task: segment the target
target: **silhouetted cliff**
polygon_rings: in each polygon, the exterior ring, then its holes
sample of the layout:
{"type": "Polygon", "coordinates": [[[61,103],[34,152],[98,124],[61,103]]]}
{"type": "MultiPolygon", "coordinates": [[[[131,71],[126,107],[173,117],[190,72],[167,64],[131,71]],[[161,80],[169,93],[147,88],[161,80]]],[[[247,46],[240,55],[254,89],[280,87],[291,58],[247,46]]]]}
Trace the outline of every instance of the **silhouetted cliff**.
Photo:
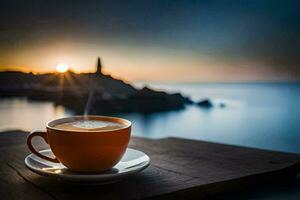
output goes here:
{"type": "Polygon", "coordinates": [[[137,89],[121,80],[116,79],[110,76],[97,73],[89,73],[77,74],[69,71],[62,74],[55,73],[35,75],[31,73],[13,72],[0,72],[0,97],[26,97],[31,100],[38,101],[51,101],[69,108],[80,114],[84,112],[91,114],[95,114],[125,112],[153,112],[178,109],[183,108],[188,103],[192,103],[189,99],[184,97],[180,94],[170,94],[163,92],[154,91],[146,87],[140,90],[137,89]]]}

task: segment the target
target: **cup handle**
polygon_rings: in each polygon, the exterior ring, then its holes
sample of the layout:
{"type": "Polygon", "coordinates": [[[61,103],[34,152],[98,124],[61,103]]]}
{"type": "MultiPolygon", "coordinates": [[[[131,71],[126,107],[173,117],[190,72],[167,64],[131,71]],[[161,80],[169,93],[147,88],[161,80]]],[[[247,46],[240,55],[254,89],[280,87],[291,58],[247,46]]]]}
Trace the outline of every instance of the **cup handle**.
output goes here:
{"type": "Polygon", "coordinates": [[[27,138],[27,145],[31,152],[37,156],[41,158],[52,162],[59,163],[58,159],[57,158],[53,158],[43,155],[40,153],[33,147],[32,142],[33,137],[38,136],[42,137],[48,145],[47,135],[46,132],[42,131],[32,131],[27,138]]]}

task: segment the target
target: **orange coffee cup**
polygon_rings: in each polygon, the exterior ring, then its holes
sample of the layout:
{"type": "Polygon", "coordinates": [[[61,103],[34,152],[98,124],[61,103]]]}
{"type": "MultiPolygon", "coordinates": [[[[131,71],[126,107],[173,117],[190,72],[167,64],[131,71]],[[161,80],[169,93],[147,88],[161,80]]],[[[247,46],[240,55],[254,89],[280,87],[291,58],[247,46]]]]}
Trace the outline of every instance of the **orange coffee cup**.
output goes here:
{"type": "Polygon", "coordinates": [[[131,129],[131,122],[121,118],[102,116],[76,116],[72,117],[68,117],[50,121],[46,126],[47,132],[37,131],[31,132],[27,139],[27,144],[32,153],[42,158],[52,162],[59,162],[66,166],[69,169],[74,171],[91,172],[102,171],[110,169],[119,162],[126,150],[130,139],[131,129]],[[109,130],[87,131],[67,130],[55,128],[55,125],[63,123],[72,122],[78,120],[99,120],[120,123],[125,126],[115,129],[109,130]],[[32,146],[32,138],[36,136],[40,136],[47,142],[56,158],[51,158],[41,154],[32,146]]]}

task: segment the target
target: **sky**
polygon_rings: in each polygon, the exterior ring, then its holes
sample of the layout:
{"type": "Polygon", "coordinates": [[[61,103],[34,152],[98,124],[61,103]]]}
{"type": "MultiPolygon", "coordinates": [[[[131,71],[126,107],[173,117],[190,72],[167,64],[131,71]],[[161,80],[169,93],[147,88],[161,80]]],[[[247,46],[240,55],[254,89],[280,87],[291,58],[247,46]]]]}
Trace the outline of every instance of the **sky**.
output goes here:
{"type": "Polygon", "coordinates": [[[57,64],[63,62],[76,72],[94,72],[97,56],[101,56],[105,73],[130,81],[214,82],[249,81],[300,81],[300,1],[294,0],[277,1],[273,0],[224,1],[204,0],[139,0],[125,1],[115,0],[111,1],[95,0],[74,1],[16,0],[0,0],[0,70],[18,70],[29,72],[41,73],[54,71],[57,64]]]}

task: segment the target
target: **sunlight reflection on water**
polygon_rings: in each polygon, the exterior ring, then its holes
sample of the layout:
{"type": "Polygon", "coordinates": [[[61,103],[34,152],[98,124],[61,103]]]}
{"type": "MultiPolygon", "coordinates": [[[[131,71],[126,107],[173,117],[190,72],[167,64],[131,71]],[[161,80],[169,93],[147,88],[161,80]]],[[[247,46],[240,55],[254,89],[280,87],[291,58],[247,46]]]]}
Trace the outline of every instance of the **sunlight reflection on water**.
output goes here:
{"type": "Polygon", "coordinates": [[[13,99],[5,99],[1,100],[0,109],[0,119],[1,117],[0,126],[0,130],[20,129],[29,131],[34,129],[43,130],[45,129],[45,125],[47,122],[56,118],[72,115],[72,112],[68,111],[62,106],[55,106],[54,103],[48,102],[31,102],[24,98],[15,98],[13,99]]]}

